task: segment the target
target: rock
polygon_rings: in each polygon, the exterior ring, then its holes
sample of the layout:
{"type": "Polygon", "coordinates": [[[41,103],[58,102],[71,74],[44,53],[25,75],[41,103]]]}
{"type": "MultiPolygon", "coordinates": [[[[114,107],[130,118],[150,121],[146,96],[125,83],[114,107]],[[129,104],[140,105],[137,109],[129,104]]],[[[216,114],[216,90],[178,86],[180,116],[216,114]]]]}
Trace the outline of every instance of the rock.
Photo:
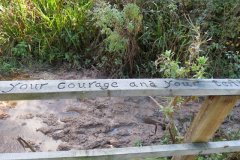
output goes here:
{"type": "Polygon", "coordinates": [[[57,149],[59,151],[67,151],[71,150],[71,146],[67,144],[60,144],[57,149]]]}

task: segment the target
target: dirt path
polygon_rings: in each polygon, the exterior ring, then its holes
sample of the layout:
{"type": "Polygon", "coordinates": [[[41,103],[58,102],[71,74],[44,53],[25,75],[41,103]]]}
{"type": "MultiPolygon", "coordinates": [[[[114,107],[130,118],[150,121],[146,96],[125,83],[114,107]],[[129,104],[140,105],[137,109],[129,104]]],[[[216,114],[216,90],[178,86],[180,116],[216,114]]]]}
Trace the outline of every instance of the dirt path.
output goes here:
{"type": "MultiPolygon", "coordinates": [[[[12,102],[2,102],[2,112],[6,115],[0,121],[0,152],[26,152],[30,149],[24,149],[16,139],[20,137],[27,141],[36,151],[46,151],[80,149],[107,148],[118,147],[136,146],[156,144],[170,142],[166,134],[167,133],[163,115],[153,101],[148,97],[118,97],[114,98],[77,99],[69,100],[22,101],[12,102]]],[[[73,72],[59,71],[54,73],[50,72],[45,72],[31,73],[30,79],[74,79],[103,78],[95,72],[73,72]]],[[[185,133],[194,115],[197,111],[199,107],[198,101],[188,104],[180,110],[175,112],[175,121],[181,134],[185,133]]],[[[238,105],[222,126],[220,131],[215,136],[222,135],[230,131],[235,132],[239,130],[240,123],[240,108],[238,105]]],[[[164,105],[168,99],[161,97],[155,97],[158,101],[164,105]]]]}

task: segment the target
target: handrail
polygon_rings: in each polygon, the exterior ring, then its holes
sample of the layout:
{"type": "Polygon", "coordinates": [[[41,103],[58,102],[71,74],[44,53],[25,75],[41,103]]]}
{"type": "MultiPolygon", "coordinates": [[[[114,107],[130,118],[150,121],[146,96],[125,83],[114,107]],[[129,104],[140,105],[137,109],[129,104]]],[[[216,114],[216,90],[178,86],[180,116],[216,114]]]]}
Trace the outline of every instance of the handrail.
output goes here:
{"type": "Polygon", "coordinates": [[[203,96],[214,95],[218,96],[223,95],[240,95],[240,79],[94,79],[90,80],[38,80],[16,81],[0,81],[0,100],[23,100],[46,99],[80,98],[101,97],[131,96],[203,96]]]}

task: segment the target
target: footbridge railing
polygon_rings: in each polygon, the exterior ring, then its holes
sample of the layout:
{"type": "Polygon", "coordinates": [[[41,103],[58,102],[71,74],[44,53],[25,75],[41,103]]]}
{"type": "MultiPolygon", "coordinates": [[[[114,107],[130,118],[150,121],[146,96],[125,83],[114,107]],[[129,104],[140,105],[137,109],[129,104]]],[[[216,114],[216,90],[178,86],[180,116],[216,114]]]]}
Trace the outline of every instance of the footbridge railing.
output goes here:
{"type": "Polygon", "coordinates": [[[58,99],[104,97],[131,96],[204,96],[206,97],[198,113],[195,117],[185,136],[184,143],[182,144],[161,145],[138,147],[117,148],[105,149],[81,150],[68,151],[50,152],[18,153],[0,153],[0,159],[4,160],[15,159],[99,159],[109,160],[112,159],[116,160],[119,159],[134,159],[151,158],[172,156],[174,160],[191,160],[200,154],[205,154],[229,152],[240,152],[240,141],[207,142],[214,136],[214,134],[240,98],[240,79],[94,79],[90,80],[38,80],[16,81],[0,81],[0,101],[13,100],[25,100],[48,99],[58,99]]]}

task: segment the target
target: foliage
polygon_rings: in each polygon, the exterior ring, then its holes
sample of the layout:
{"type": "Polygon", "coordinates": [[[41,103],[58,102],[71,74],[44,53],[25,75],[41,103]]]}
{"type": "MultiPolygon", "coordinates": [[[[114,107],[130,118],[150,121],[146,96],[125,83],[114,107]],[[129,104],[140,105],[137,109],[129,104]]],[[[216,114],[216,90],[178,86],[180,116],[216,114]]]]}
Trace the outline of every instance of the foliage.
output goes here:
{"type": "Polygon", "coordinates": [[[163,72],[163,77],[180,78],[192,77],[197,78],[203,78],[205,73],[205,67],[207,63],[207,58],[203,56],[199,57],[194,61],[196,62],[190,62],[192,61],[185,62],[185,66],[180,66],[180,62],[177,60],[175,60],[173,59],[174,53],[173,53],[169,50],[170,51],[165,51],[165,53],[160,56],[155,62],[156,67],[158,67],[160,68],[160,72],[163,72]]]}
{"type": "Polygon", "coordinates": [[[140,139],[139,139],[135,141],[134,146],[137,147],[142,147],[143,145],[143,141],[140,139]]]}
{"type": "MultiPolygon", "coordinates": [[[[207,40],[206,39],[202,40],[202,37],[200,32],[200,28],[194,25],[193,25],[192,21],[188,18],[189,23],[192,31],[193,31],[192,35],[192,39],[190,44],[188,48],[188,53],[189,53],[185,58],[184,62],[180,62],[173,52],[170,50],[165,51],[163,54],[161,54],[155,62],[155,65],[158,70],[158,67],[161,74],[161,77],[164,77],[169,78],[167,77],[176,78],[203,78],[205,74],[206,67],[208,58],[204,56],[200,56],[201,51],[201,45],[207,42],[207,40]]],[[[167,106],[160,106],[160,111],[162,111],[164,115],[167,119],[169,123],[167,127],[173,143],[179,142],[179,141],[183,140],[183,136],[181,136],[174,122],[173,115],[174,111],[181,106],[182,101],[180,97],[174,97],[169,103],[167,106]]]]}
{"type": "Polygon", "coordinates": [[[27,44],[25,44],[27,43],[23,41],[23,42],[18,43],[15,47],[14,46],[12,50],[13,56],[16,56],[14,57],[18,58],[28,59],[31,55],[29,55],[29,49],[27,44]]]}
{"type": "Polygon", "coordinates": [[[140,9],[137,5],[133,3],[129,3],[124,6],[122,10],[117,7],[116,5],[112,5],[108,3],[104,2],[99,2],[96,7],[93,14],[95,24],[100,30],[102,34],[106,37],[104,41],[105,45],[105,50],[111,54],[106,53],[105,55],[107,60],[106,64],[110,65],[115,73],[115,68],[121,68],[119,72],[122,73],[124,70],[129,69],[131,74],[133,71],[134,63],[134,59],[138,52],[138,45],[136,41],[136,37],[141,30],[142,20],[142,15],[140,9]]]}
{"type": "Polygon", "coordinates": [[[0,61],[0,75],[2,76],[6,76],[17,71],[19,67],[18,66],[16,60],[7,58],[1,58],[0,61]]]}
{"type": "Polygon", "coordinates": [[[240,37],[239,39],[240,33],[240,17],[239,13],[240,1],[236,0],[222,1],[212,0],[206,8],[206,19],[204,23],[204,28],[209,30],[209,35],[215,40],[207,46],[208,50],[210,59],[212,64],[210,69],[211,75],[214,75],[218,77],[224,77],[239,78],[239,72],[240,74],[239,65],[239,49],[240,51],[239,43],[240,37]]]}
{"type": "Polygon", "coordinates": [[[87,13],[92,6],[92,0],[74,0],[70,1],[54,0],[14,0],[10,1],[6,0],[0,0],[1,7],[0,18],[0,29],[1,41],[0,46],[2,51],[6,56],[11,55],[16,56],[19,60],[23,60],[25,62],[31,58],[37,59],[40,61],[45,61],[52,63],[62,61],[66,61],[73,66],[78,65],[80,59],[83,55],[92,38],[91,35],[93,30],[88,23],[87,13]]]}
{"type": "MultiPolygon", "coordinates": [[[[157,55],[163,54],[167,50],[171,50],[175,55],[171,58],[184,64],[189,54],[189,48],[197,38],[198,35],[192,33],[196,31],[197,27],[201,28],[202,36],[202,40],[199,44],[195,44],[194,49],[200,44],[202,46],[199,54],[203,54],[206,57],[208,57],[208,66],[206,66],[207,73],[206,77],[231,77],[235,78],[239,77],[239,67],[238,69],[239,62],[235,59],[228,59],[226,55],[229,51],[233,53],[231,57],[237,57],[239,60],[239,34],[240,36],[239,26],[240,20],[239,10],[240,0],[234,0],[227,1],[211,0],[209,1],[205,0],[201,1],[197,0],[177,1],[179,0],[167,1],[160,1],[155,0],[151,1],[140,1],[142,8],[144,17],[143,20],[143,33],[139,40],[140,46],[144,52],[142,53],[145,59],[139,68],[142,68],[142,72],[145,72],[152,68],[148,61],[155,61],[157,55]],[[196,28],[191,24],[195,24],[196,28]],[[193,38],[195,36],[195,40],[193,38]]],[[[160,76],[157,71],[152,69],[151,74],[159,77],[160,76]]]]}
{"type": "Polygon", "coordinates": [[[24,64],[34,60],[41,62],[48,62],[52,64],[58,64],[65,61],[71,67],[79,68],[83,67],[96,66],[101,69],[116,77],[122,76],[155,77],[166,77],[170,76],[183,77],[218,77],[239,78],[240,74],[239,58],[240,40],[240,17],[239,12],[240,4],[240,0],[231,0],[227,1],[213,0],[190,0],[182,1],[178,0],[162,1],[155,0],[151,1],[135,0],[107,0],[103,1],[95,0],[73,0],[69,1],[59,0],[14,0],[10,1],[6,0],[0,0],[0,50],[1,56],[7,56],[16,58],[20,63],[24,64]],[[171,69],[167,69],[165,64],[166,52],[172,51],[167,62],[171,69]],[[154,62],[159,58],[159,63],[156,69],[154,62]],[[174,75],[173,72],[177,73],[180,69],[181,75],[174,75]],[[199,64],[206,60],[206,64],[199,64]],[[192,58],[196,60],[191,61],[192,58]]]}

